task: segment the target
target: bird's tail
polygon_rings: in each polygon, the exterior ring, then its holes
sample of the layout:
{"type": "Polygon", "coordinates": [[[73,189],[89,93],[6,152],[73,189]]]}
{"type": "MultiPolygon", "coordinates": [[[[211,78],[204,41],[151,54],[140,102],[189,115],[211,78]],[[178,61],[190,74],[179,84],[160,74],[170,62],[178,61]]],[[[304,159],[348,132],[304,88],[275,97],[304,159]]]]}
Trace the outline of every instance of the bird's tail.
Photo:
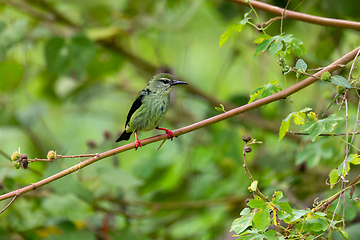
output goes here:
{"type": "Polygon", "coordinates": [[[124,131],[121,135],[116,141],[117,142],[124,140],[129,140],[129,139],[132,134],[132,132],[126,132],[126,130],[124,130],[124,131]]]}

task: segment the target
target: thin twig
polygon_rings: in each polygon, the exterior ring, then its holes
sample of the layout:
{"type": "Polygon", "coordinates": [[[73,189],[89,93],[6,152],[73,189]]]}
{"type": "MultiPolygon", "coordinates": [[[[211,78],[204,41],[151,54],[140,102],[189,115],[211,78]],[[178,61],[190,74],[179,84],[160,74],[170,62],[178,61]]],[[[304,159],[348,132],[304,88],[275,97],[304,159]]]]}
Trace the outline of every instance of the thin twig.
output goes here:
{"type": "Polygon", "coordinates": [[[53,162],[51,161],[57,160],[63,158],[73,158],[90,157],[94,157],[98,156],[98,153],[94,154],[87,154],[71,155],[67,156],[57,155],[56,158],[52,159],[37,159],[39,158],[32,159],[28,159],[28,162],[43,161],[48,161],[53,162]]]}

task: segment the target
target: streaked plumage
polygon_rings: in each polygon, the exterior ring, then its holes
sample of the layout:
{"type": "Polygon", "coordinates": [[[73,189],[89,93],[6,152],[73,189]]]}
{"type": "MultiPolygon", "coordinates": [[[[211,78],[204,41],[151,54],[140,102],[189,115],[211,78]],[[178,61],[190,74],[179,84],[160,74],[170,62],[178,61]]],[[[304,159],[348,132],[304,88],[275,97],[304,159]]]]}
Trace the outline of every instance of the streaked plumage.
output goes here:
{"type": "Polygon", "coordinates": [[[158,127],[161,120],[167,111],[170,101],[170,94],[176,84],[188,84],[185,82],[175,80],[173,76],[167,73],[160,73],[152,78],[144,89],[139,92],[127,116],[124,132],[121,135],[116,141],[117,142],[124,140],[129,140],[129,139],[133,131],[135,135],[136,150],[141,144],[137,136],[137,131],[148,131],[154,129],[164,130],[168,135],[168,137],[172,139],[173,135],[171,131],[167,129],[158,127]]]}

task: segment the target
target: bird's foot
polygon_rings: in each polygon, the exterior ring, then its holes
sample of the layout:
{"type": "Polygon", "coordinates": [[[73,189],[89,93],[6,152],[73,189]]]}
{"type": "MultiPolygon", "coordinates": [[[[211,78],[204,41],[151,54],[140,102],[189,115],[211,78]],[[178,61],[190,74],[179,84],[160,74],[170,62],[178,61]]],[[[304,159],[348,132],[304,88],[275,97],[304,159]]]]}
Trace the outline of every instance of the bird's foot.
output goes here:
{"type": "Polygon", "coordinates": [[[140,147],[141,147],[141,143],[137,136],[137,134],[135,131],[135,150],[139,149],[137,148],[140,147]]]}
{"type": "Polygon", "coordinates": [[[172,131],[166,128],[156,128],[159,130],[164,130],[168,136],[169,139],[173,140],[174,135],[172,131]]]}
{"type": "Polygon", "coordinates": [[[135,141],[135,150],[139,149],[137,148],[140,147],[141,147],[141,143],[137,138],[135,141]]]}

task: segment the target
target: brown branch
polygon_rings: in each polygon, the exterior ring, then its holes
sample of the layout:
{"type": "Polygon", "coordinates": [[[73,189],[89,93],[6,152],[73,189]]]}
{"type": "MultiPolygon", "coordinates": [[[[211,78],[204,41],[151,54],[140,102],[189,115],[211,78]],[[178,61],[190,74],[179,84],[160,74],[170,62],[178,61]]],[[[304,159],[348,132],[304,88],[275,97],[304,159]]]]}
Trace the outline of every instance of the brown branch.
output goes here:
{"type": "MultiPolygon", "coordinates": [[[[251,0],[250,3],[254,8],[277,15],[282,16],[286,19],[293,19],[310,23],[318,25],[333,27],[339,28],[352,29],[360,31],[360,22],[351,21],[339,19],[328,18],[315,16],[307,14],[297,12],[289,10],[285,10],[284,8],[277,7],[269,4],[258,1],[251,0]]],[[[249,6],[249,4],[243,0],[227,0],[233,2],[238,3],[245,6],[249,6]]]]}
{"type": "MultiPolygon", "coordinates": [[[[316,73],[314,77],[310,77],[284,90],[272,95],[226,112],[196,123],[173,131],[175,137],[197,130],[240,114],[260,107],[275,101],[287,98],[290,95],[314,83],[318,80],[316,77],[320,77],[323,72],[327,71],[331,72],[339,68],[339,64],[345,64],[353,60],[355,56],[360,49],[359,47],[345,55],[320,71],[316,73]]],[[[101,153],[94,157],[88,159],[58,173],[42,180],[17,190],[1,195],[0,196],[0,201],[14,196],[18,193],[22,194],[33,190],[79,170],[87,166],[104,158],[135,148],[135,143],[131,143],[102,153],[101,153]]],[[[145,139],[141,141],[141,145],[143,146],[166,139],[167,139],[167,134],[163,134],[145,139]]]]}

